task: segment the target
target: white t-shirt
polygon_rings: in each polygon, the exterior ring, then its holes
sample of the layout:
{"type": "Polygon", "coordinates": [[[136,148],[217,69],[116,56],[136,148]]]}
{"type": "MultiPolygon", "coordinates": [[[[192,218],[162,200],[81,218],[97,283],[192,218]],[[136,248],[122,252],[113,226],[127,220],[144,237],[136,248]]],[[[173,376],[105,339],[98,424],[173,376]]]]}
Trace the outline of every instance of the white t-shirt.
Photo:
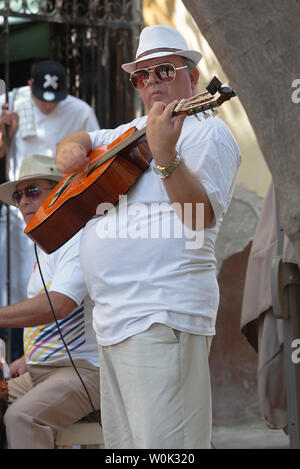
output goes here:
{"type": "MultiPolygon", "coordinates": [[[[14,180],[18,177],[20,166],[24,157],[34,154],[40,154],[55,157],[57,144],[66,136],[71,133],[82,130],[92,131],[99,128],[99,124],[92,108],[85,102],[69,94],[64,100],[60,101],[54,110],[49,114],[44,114],[30,97],[30,103],[32,107],[34,126],[35,124],[35,135],[22,138],[19,128],[12,141],[10,149],[10,168],[9,179],[14,180]]],[[[13,93],[9,92],[9,104],[14,110],[15,106],[12,103],[13,97],[13,93]]],[[[24,94],[30,96],[30,91],[29,87],[22,87],[24,94]]],[[[5,101],[3,94],[0,99],[1,103],[5,101]]]]}
{"type": "MultiPolygon", "coordinates": [[[[215,218],[213,225],[202,233],[204,239],[201,247],[201,233],[199,239],[191,240],[197,234],[183,228],[169,201],[163,182],[152,170],[153,162],[121,201],[104,216],[92,219],[84,229],[80,250],[81,262],[89,293],[95,303],[93,321],[98,341],[102,346],[117,343],[128,337],[147,329],[153,322],[162,323],[176,329],[196,334],[215,335],[215,322],[219,301],[219,291],[216,276],[215,242],[223,216],[230,202],[241,157],[235,139],[225,124],[219,118],[211,118],[200,122],[192,115],[185,119],[180,137],[177,144],[177,151],[187,166],[196,176],[204,187],[213,207],[215,218]],[[178,236],[180,226],[186,236],[178,236]],[[192,247],[187,243],[192,241],[192,247]]],[[[146,124],[145,116],[113,131],[101,130],[90,134],[94,146],[109,143],[130,127],[144,128],[146,124]]]]}
{"type": "MultiPolygon", "coordinates": [[[[17,180],[21,163],[24,157],[34,154],[40,154],[54,157],[56,153],[56,148],[59,141],[70,133],[81,130],[91,131],[99,128],[99,124],[92,108],[85,102],[68,94],[66,99],[60,101],[54,111],[47,115],[43,114],[30,98],[36,132],[35,136],[22,138],[20,130],[17,131],[12,141],[10,149],[10,167],[9,180],[17,180]]],[[[31,267],[34,259],[33,245],[31,239],[24,234],[25,224],[19,211],[11,205],[10,210],[10,236],[11,304],[18,303],[26,298],[27,286],[31,271],[31,267]]],[[[7,305],[6,270],[6,254],[7,248],[6,225],[6,209],[3,205],[0,216],[0,248],[2,253],[0,271],[0,305],[7,305]]],[[[30,96],[29,87],[23,87],[22,91],[30,96]]],[[[9,92],[9,104],[12,100],[13,93],[9,92]]],[[[6,101],[3,94],[0,98],[0,103],[6,101]]]]}
{"type": "MultiPolygon", "coordinates": [[[[87,290],[80,265],[79,254],[79,245],[82,232],[80,231],[64,245],[52,254],[48,255],[38,247],[38,256],[46,287],[49,292],[53,291],[61,293],[72,299],[78,306],[75,310],[63,319],[58,320],[59,327],[73,359],[85,359],[98,367],[98,354],[96,337],[92,327],[92,308],[87,297],[87,290]]],[[[35,327],[28,327],[24,329],[24,351],[27,364],[36,364],[60,360],[68,357],[67,353],[54,319],[51,323],[35,327]]],[[[37,263],[35,262],[28,286],[28,297],[31,298],[45,292],[37,263]]]]}

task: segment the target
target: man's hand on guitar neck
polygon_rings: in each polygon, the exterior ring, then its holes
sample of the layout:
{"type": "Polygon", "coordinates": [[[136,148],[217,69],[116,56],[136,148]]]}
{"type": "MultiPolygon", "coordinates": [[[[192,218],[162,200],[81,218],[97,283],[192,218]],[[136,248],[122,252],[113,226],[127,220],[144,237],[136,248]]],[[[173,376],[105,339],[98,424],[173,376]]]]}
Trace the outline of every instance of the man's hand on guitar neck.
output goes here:
{"type": "Polygon", "coordinates": [[[176,100],[166,105],[161,102],[154,103],[149,112],[147,123],[147,140],[154,159],[156,164],[163,166],[168,166],[174,158],[176,154],[176,144],[179,138],[184,120],[186,116],[185,114],[172,117],[174,108],[178,101],[176,100]]]}
{"type": "Polygon", "coordinates": [[[58,145],[56,155],[56,163],[59,171],[65,174],[71,173],[82,168],[87,164],[89,160],[88,155],[92,148],[91,140],[87,132],[83,131],[80,131],[69,135],[62,140],[58,145]]]}

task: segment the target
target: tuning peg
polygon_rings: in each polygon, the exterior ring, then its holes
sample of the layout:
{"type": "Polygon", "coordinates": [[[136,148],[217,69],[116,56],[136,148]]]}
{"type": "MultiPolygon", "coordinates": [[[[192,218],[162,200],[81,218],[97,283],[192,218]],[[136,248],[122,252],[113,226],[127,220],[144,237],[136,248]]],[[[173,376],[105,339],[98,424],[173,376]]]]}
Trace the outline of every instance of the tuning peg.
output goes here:
{"type": "Polygon", "coordinates": [[[201,121],[201,119],[195,111],[194,113],[192,113],[196,118],[200,123],[201,121]]]}

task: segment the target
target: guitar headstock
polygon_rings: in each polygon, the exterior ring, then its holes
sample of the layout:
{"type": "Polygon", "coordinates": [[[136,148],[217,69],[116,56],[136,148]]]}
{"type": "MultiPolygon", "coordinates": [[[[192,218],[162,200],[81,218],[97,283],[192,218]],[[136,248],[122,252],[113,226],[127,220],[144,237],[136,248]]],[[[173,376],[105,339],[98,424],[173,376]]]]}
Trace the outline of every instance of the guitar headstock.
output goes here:
{"type": "Polygon", "coordinates": [[[221,106],[224,102],[229,100],[236,95],[235,91],[228,85],[227,86],[223,86],[219,79],[215,75],[206,88],[207,92],[200,93],[190,98],[182,99],[174,109],[174,114],[180,114],[185,113],[190,115],[195,114],[201,112],[205,113],[205,111],[210,110],[214,111],[216,107],[221,106]],[[220,94],[216,97],[213,96],[218,92],[220,94]]]}

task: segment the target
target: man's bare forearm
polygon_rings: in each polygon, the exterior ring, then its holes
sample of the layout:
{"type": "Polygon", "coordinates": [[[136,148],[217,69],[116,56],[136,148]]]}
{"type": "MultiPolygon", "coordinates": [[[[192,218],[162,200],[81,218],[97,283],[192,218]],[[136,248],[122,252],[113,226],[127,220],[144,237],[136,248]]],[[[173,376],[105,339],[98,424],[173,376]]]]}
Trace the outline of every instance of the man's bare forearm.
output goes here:
{"type": "Polygon", "coordinates": [[[62,139],[59,143],[57,147],[57,152],[61,151],[61,150],[65,145],[66,143],[73,142],[83,145],[87,152],[91,151],[92,147],[91,141],[87,131],[79,131],[68,135],[62,139]]]}
{"type": "Polygon", "coordinates": [[[57,147],[56,158],[56,163],[58,168],[62,173],[66,173],[74,171],[79,169],[83,167],[88,161],[88,155],[92,149],[92,143],[90,138],[88,132],[84,131],[81,131],[74,133],[67,136],[61,140],[57,147]]]}
{"type": "MultiPolygon", "coordinates": [[[[18,327],[32,327],[50,323],[54,321],[54,319],[48,299],[45,293],[16,304],[7,306],[0,308],[0,327],[9,327],[13,328],[18,327]]],[[[55,312],[58,319],[61,319],[71,313],[77,305],[74,301],[65,295],[54,291],[49,293],[50,298],[55,312]]]]}

